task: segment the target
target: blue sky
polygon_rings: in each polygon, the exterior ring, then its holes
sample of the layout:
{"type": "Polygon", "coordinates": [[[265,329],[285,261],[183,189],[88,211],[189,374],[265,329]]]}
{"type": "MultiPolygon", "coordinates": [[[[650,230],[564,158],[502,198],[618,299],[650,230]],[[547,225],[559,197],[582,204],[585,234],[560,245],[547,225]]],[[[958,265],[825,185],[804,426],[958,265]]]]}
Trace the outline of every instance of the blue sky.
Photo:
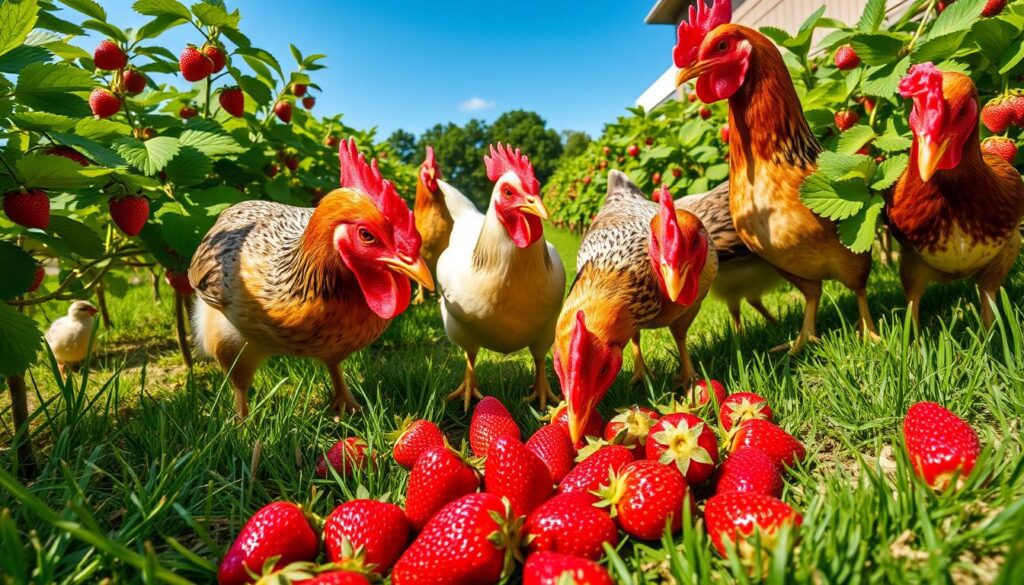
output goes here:
{"type": "MultiPolygon", "coordinates": [[[[323,89],[315,110],[321,114],[343,113],[346,123],[361,128],[378,127],[383,137],[398,127],[417,133],[439,122],[463,122],[474,116],[491,120],[503,111],[520,108],[538,111],[555,129],[580,129],[597,136],[606,122],[615,119],[670,63],[674,34],[672,27],[642,23],[653,0],[507,0],[503,2],[473,1],[351,0],[227,1],[229,8],[239,8],[242,14],[241,29],[259,46],[270,51],[285,65],[293,63],[287,44],[293,41],[305,54],[326,53],[328,68],[315,73],[314,79],[323,89]]],[[[132,12],[128,0],[102,1],[112,22],[123,27],[140,25],[147,19],[132,12]]],[[[166,46],[176,54],[185,43],[200,41],[196,30],[182,26],[166,34],[166,46]]]]}

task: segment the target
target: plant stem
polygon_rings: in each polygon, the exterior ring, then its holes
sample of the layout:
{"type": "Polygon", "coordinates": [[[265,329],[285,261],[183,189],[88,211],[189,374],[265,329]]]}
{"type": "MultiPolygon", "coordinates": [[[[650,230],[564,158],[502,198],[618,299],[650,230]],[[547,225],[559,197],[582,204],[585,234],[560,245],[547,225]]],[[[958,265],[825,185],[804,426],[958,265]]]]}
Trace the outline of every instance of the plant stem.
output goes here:
{"type": "Polygon", "coordinates": [[[18,465],[17,472],[20,477],[26,480],[34,479],[38,473],[38,469],[35,463],[28,424],[28,412],[26,390],[23,374],[18,374],[7,378],[15,434],[13,444],[16,445],[18,465]]]}
{"type": "Polygon", "coordinates": [[[14,170],[6,160],[0,155],[0,161],[8,174],[17,182],[19,180],[17,175],[14,170]]]}
{"type": "Polygon", "coordinates": [[[187,368],[191,369],[193,364],[192,361],[191,349],[188,342],[188,336],[185,327],[185,297],[176,291],[174,292],[174,309],[176,336],[178,344],[184,363],[187,368]]]}
{"type": "Polygon", "coordinates": [[[930,0],[925,8],[920,22],[918,27],[908,45],[907,48],[908,53],[915,45],[918,39],[921,35],[930,18],[931,14],[935,8],[936,0],[930,0]]]}

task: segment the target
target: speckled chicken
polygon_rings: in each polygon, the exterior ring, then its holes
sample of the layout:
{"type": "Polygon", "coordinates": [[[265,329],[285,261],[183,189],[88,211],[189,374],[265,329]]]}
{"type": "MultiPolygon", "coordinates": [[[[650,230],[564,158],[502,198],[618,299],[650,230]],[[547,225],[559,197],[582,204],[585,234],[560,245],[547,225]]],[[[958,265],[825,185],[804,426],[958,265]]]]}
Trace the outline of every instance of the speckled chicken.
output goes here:
{"type": "Polygon", "coordinates": [[[568,405],[570,433],[574,441],[578,440],[596,406],[604,396],[621,369],[623,348],[631,341],[638,342],[641,329],[669,328],[677,345],[680,358],[679,385],[689,385],[697,377],[686,344],[687,333],[715,279],[718,269],[718,257],[710,236],[698,218],[690,212],[675,207],[667,190],[663,190],[658,204],[651,202],[621,171],[609,171],[607,197],[583,239],[576,259],[578,272],[558,320],[554,350],[554,364],[568,405]]]}
{"type": "MultiPolygon", "coordinates": [[[[453,224],[452,219],[437,181],[443,177],[435,157],[433,146],[427,146],[425,160],[420,166],[416,189],[414,212],[416,228],[422,239],[421,254],[435,279],[437,262],[441,254],[448,246],[453,224]]],[[[425,301],[425,287],[419,286],[413,304],[419,304],[425,301]]]]}
{"type": "Polygon", "coordinates": [[[411,294],[410,278],[431,289],[434,283],[420,253],[420,241],[410,210],[389,181],[382,179],[375,162],[368,164],[351,139],[340,144],[341,188],[328,193],[316,208],[299,208],[266,201],[246,201],[225,210],[202,242],[191,263],[188,278],[197,292],[194,329],[197,344],[230,374],[238,416],[248,416],[247,395],[256,369],[268,356],[282,354],[314,358],[323,362],[329,371],[334,391],[331,405],[337,409],[358,407],[341,374],[340,363],[354,352],[372,343],[382,334],[392,319],[407,308],[411,294]]]}
{"type": "Polygon", "coordinates": [[[70,306],[66,315],[55,320],[45,334],[45,338],[56,360],[61,376],[65,375],[68,369],[77,366],[87,359],[90,339],[93,329],[94,317],[99,310],[87,301],[74,301],[70,306]]]}

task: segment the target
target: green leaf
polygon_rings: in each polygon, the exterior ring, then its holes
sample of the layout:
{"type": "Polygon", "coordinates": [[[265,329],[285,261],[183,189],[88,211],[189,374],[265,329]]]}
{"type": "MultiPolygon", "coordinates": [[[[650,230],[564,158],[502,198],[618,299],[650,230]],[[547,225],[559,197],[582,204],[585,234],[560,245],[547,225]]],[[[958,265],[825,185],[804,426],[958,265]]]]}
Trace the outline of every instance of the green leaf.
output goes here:
{"type": "Polygon", "coordinates": [[[935,20],[924,40],[930,40],[945,35],[970,29],[980,18],[981,13],[988,0],[959,0],[951,4],[947,5],[945,9],[935,20]]]}
{"type": "Polygon", "coordinates": [[[47,229],[48,233],[55,235],[68,244],[68,248],[81,257],[92,259],[101,257],[104,253],[104,241],[93,229],[82,223],[68,217],[52,214],[50,223],[47,229]]]}
{"type": "Polygon", "coordinates": [[[931,38],[917,45],[911,53],[911,58],[914,63],[920,63],[930,61],[936,61],[958,52],[963,43],[968,31],[961,31],[931,38]]]}
{"type": "Polygon", "coordinates": [[[157,16],[153,19],[138,29],[134,35],[137,41],[155,38],[164,32],[185,23],[189,20],[180,16],[166,15],[161,16],[157,16]]]}
{"type": "Polygon", "coordinates": [[[81,151],[90,159],[100,165],[106,167],[123,167],[127,165],[126,161],[116,153],[100,143],[80,135],[55,132],[50,135],[57,141],[76,148],[81,151]]]}
{"type": "Polygon", "coordinates": [[[987,18],[976,21],[972,27],[972,37],[979,47],[986,58],[993,62],[999,62],[1007,53],[1011,49],[1019,45],[1018,37],[1021,32],[1021,28],[1002,18],[987,18]]]}
{"type": "Polygon", "coordinates": [[[729,168],[728,163],[721,163],[719,164],[710,166],[705,171],[705,177],[710,181],[722,181],[728,178],[729,168]]]}
{"type": "Polygon", "coordinates": [[[0,5],[0,56],[21,45],[26,39],[34,27],[37,20],[38,7],[35,0],[25,0],[18,3],[8,1],[0,5]]]}
{"type": "Polygon", "coordinates": [[[163,169],[179,152],[181,145],[178,139],[165,136],[159,136],[142,142],[136,138],[122,137],[114,141],[114,148],[127,162],[140,170],[147,175],[154,175],[163,169]]]}
{"type": "Polygon", "coordinates": [[[103,142],[109,142],[119,137],[124,136],[131,133],[131,127],[122,123],[104,119],[85,118],[79,121],[75,127],[75,132],[79,135],[95,140],[103,142]]]}
{"type": "Polygon", "coordinates": [[[27,67],[20,73],[15,90],[16,97],[35,96],[44,96],[48,94],[90,90],[95,84],[91,74],[85,70],[65,64],[35,64],[27,67]]]}
{"type": "Polygon", "coordinates": [[[890,97],[896,94],[899,82],[909,69],[910,61],[909,55],[897,62],[873,68],[869,70],[862,85],[863,90],[865,94],[878,97],[890,97]]]}
{"type": "Polygon", "coordinates": [[[4,240],[0,240],[0,266],[4,266],[4,277],[0,279],[0,300],[8,300],[23,294],[33,281],[35,270],[37,264],[30,254],[20,247],[4,240]]]}
{"type": "Polygon", "coordinates": [[[294,202],[289,185],[289,179],[282,173],[271,179],[266,180],[263,185],[263,189],[266,195],[276,202],[287,204],[294,204],[294,202]]]}
{"type": "Polygon", "coordinates": [[[881,65],[890,64],[898,57],[906,42],[905,36],[889,33],[859,33],[851,36],[850,43],[864,63],[868,65],[881,65]]]}
{"type": "Polygon", "coordinates": [[[814,212],[828,219],[839,220],[853,216],[859,211],[870,196],[865,184],[858,180],[834,181],[829,179],[820,172],[816,172],[806,178],[800,188],[801,200],[814,212]]]}
{"type": "Polygon", "coordinates": [[[202,24],[213,27],[237,29],[241,18],[237,9],[233,12],[229,14],[223,7],[211,3],[201,2],[192,5],[191,10],[202,24]]]}
{"type": "Polygon", "coordinates": [[[871,188],[877,190],[885,190],[892,186],[899,178],[907,167],[909,160],[909,156],[905,154],[901,154],[885,159],[878,167],[871,184],[871,188]]]}
{"type": "Polygon", "coordinates": [[[191,20],[191,14],[188,9],[181,3],[175,0],[138,0],[133,6],[134,10],[142,14],[153,16],[165,16],[191,20]]]}
{"type": "Polygon", "coordinates": [[[303,57],[300,51],[295,45],[290,43],[289,48],[293,57],[297,64],[301,66],[303,62],[303,57]]]}
{"type": "Polygon", "coordinates": [[[875,138],[875,134],[872,128],[864,124],[858,124],[843,132],[838,139],[837,150],[838,153],[851,155],[855,154],[863,147],[869,143],[875,138]]]}
{"type": "Polygon", "coordinates": [[[864,10],[856,26],[858,31],[872,33],[877,31],[884,21],[886,9],[886,0],[868,0],[864,10]]]}
{"type": "Polygon", "coordinates": [[[284,80],[284,75],[278,61],[268,52],[262,49],[247,47],[239,47],[236,52],[244,57],[249,56],[271,67],[277,72],[280,79],[284,80]]]}
{"type": "Polygon", "coordinates": [[[643,151],[640,157],[640,164],[645,165],[651,160],[660,161],[672,156],[676,151],[675,149],[669,146],[657,146],[643,151]]]}
{"type": "Polygon", "coordinates": [[[7,377],[24,373],[34,362],[43,339],[37,324],[33,319],[19,312],[5,303],[0,303],[0,331],[4,331],[0,338],[0,376],[7,377]]]}
{"type": "Polygon", "coordinates": [[[871,165],[875,164],[869,157],[862,155],[837,153],[829,151],[823,151],[819,156],[817,161],[818,167],[817,174],[822,174],[825,178],[835,181],[856,177],[867,178],[873,175],[874,169],[871,165]]]}
{"type": "Polygon", "coordinates": [[[186,130],[179,138],[182,145],[194,147],[206,155],[213,157],[221,155],[241,153],[245,151],[231,135],[206,131],[194,130],[186,130]]]}
{"type": "Polygon", "coordinates": [[[91,18],[103,21],[107,20],[107,15],[104,9],[98,3],[93,0],[58,0],[63,4],[91,18]]]}
{"type": "Polygon", "coordinates": [[[85,35],[85,31],[76,25],[59,18],[46,11],[39,11],[36,26],[37,29],[43,29],[56,32],[64,35],[77,36],[81,36],[85,35]]]}
{"type": "Polygon", "coordinates": [[[842,243],[856,253],[861,253],[869,251],[874,241],[878,222],[884,205],[883,199],[875,194],[856,214],[838,223],[838,230],[842,243]]]}
{"type": "Polygon", "coordinates": [[[81,25],[84,28],[94,30],[103,34],[121,43],[128,43],[127,37],[121,29],[107,22],[93,19],[89,19],[82,22],[81,25]]]}
{"type": "Polygon", "coordinates": [[[185,197],[191,207],[189,211],[190,215],[201,213],[208,216],[216,217],[224,210],[231,206],[247,199],[246,194],[234,188],[225,186],[219,186],[208,189],[186,193],[185,197]]]}
{"type": "Polygon", "coordinates": [[[17,160],[16,167],[25,182],[28,186],[49,189],[78,189],[95,184],[98,178],[109,174],[110,170],[97,167],[84,167],[76,162],[64,157],[41,154],[31,154],[17,160]]]}
{"type": "Polygon", "coordinates": [[[905,151],[910,148],[913,141],[909,138],[901,135],[888,133],[875,140],[874,146],[883,151],[888,153],[905,151]]]}
{"type": "Polygon", "coordinates": [[[75,126],[77,120],[73,118],[56,114],[41,112],[22,111],[11,114],[11,120],[15,126],[23,130],[42,132],[61,132],[69,130],[75,126]]]}
{"type": "Polygon", "coordinates": [[[18,73],[23,69],[31,64],[44,63],[51,61],[53,57],[53,53],[46,48],[39,46],[22,45],[0,56],[0,73],[18,73]]]}
{"type": "Polygon", "coordinates": [[[236,77],[236,79],[242,89],[253,101],[258,106],[265,106],[269,104],[273,98],[272,90],[260,80],[250,76],[241,75],[236,77]]]}
{"type": "Polygon", "coordinates": [[[215,217],[201,217],[195,216],[187,217],[175,212],[168,212],[160,215],[161,231],[163,237],[170,246],[185,257],[192,257],[205,235],[213,225],[216,219],[215,217]]]}
{"type": "Polygon", "coordinates": [[[1001,64],[999,71],[1000,75],[1005,75],[1015,68],[1024,58],[1024,43],[1020,43],[1015,53],[1009,52],[1008,51],[1001,64]]]}
{"type": "Polygon", "coordinates": [[[212,170],[212,162],[208,156],[193,146],[183,145],[178,153],[165,168],[168,180],[179,186],[191,186],[201,183],[208,177],[212,170]]]}

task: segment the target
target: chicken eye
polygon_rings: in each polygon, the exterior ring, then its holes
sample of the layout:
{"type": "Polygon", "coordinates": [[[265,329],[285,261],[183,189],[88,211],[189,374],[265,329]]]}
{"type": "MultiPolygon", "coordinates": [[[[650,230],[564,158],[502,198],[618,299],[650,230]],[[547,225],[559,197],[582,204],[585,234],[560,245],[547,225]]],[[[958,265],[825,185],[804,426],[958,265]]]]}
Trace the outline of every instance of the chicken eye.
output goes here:
{"type": "Polygon", "coordinates": [[[363,244],[370,245],[376,242],[376,238],[366,228],[360,227],[358,231],[359,238],[363,244]]]}
{"type": "Polygon", "coordinates": [[[507,199],[512,197],[513,195],[512,189],[507,186],[503,188],[503,197],[507,199]]]}
{"type": "Polygon", "coordinates": [[[609,366],[606,362],[601,368],[599,372],[599,377],[603,378],[603,377],[607,375],[609,370],[609,366]]]}
{"type": "Polygon", "coordinates": [[[728,47],[728,42],[724,40],[723,40],[718,43],[717,48],[719,51],[723,51],[724,52],[728,47]]]}

